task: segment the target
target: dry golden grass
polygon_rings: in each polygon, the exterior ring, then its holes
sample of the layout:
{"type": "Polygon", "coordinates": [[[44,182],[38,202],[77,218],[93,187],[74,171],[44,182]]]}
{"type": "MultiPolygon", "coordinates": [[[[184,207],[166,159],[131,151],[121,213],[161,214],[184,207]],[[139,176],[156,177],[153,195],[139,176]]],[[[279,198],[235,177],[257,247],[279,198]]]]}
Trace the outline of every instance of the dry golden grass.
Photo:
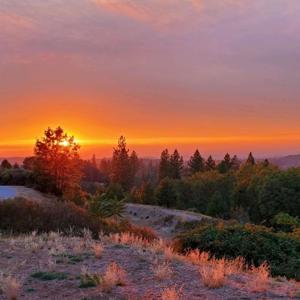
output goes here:
{"type": "Polygon", "coordinates": [[[103,258],[102,257],[102,256],[104,249],[103,245],[99,243],[93,243],[91,247],[94,254],[97,259],[103,258]]]}
{"type": "Polygon", "coordinates": [[[93,242],[92,234],[90,230],[88,229],[84,229],[83,232],[83,238],[84,246],[87,250],[88,249],[92,246],[91,245],[93,242]]]}
{"type": "Polygon", "coordinates": [[[164,300],[181,300],[182,298],[182,288],[179,288],[179,290],[176,286],[172,286],[174,287],[171,287],[164,289],[161,295],[161,299],[164,300]]]}
{"type": "Polygon", "coordinates": [[[0,279],[0,285],[1,289],[5,296],[8,300],[16,300],[19,298],[21,287],[21,283],[15,278],[11,276],[4,277],[3,274],[0,279]]]}
{"type": "Polygon", "coordinates": [[[187,253],[186,258],[189,261],[193,264],[197,265],[207,263],[209,261],[209,257],[210,257],[209,253],[205,252],[200,252],[199,249],[194,249],[196,250],[192,250],[187,253]]]}
{"type": "Polygon", "coordinates": [[[270,280],[270,269],[269,265],[265,262],[263,264],[258,267],[254,267],[252,266],[250,270],[249,269],[251,276],[252,274],[251,279],[249,282],[249,287],[252,292],[262,292],[267,290],[269,286],[270,280]]]}
{"type": "Polygon", "coordinates": [[[153,266],[152,265],[152,270],[156,279],[160,280],[169,279],[172,275],[173,272],[171,268],[169,263],[167,262],[165,262],[159,263],[157,260],[153,266]]]}
{"type": "Polygon", "coordinates": [[[106,271],[102,277],[101,283],[101,289],[105,292],[111,292],[111,291],[114,287],[118,285],[122,286],[126,285],[126,274],[125,270],[124,270],[114,262],[112,262],[108,267],[106,271]]]}
{"type": "Polygon", "coordinates": [[[199,271],[201,276],[202,282],[203,280],[204,285],[210,288],[218,288],[222,287],[225,283],[225,261],[224,259],[218,260],[214,259],[210,259],[209,264],[206,264],[200,265],[199,271]]]}
{"type": "Polygon", "coordinates": [[[134,246],[137,247],[147,247],[151,244],[150,243],[147,239],[144,239],[136,235],[129,232],[124,232],[122,233],[111,234],[109,237],[109,238],[112,242],[117,243],[134,246]]]}
{"type": "Polygon", "coordinates": [[[226,275],[237,274],[244,273],[242,272],[246,271],[246,267],[245,259],[242,257],[237,257],[236,259],[230,260],[225,260],[225,273],[226,275]]]}

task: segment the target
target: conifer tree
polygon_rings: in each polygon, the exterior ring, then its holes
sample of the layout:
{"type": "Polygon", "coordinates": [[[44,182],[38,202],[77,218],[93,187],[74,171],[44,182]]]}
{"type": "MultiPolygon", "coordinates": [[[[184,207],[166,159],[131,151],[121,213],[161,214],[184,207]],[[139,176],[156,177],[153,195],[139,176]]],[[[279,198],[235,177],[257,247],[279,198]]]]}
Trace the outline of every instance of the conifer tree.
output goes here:
{"type": "Polygon", "coordinates": [[[168,150],[169,149],[165,149],[161,154],[161,156],[159,166],[159,180],[161,180],[169,176],[170,166],[170,156],[168,150]]]}
{"type": "Polygon", "coordinates": [[[240,166],[240,162],[237,156],[235,154],[231,160],[231,169],[234,170],[238,170],[240,166]]]}
{"type": "Polygon", "coordinates": [[[97,168],[97,162],[95,154],[93,154],[91,162],[94,167],[97,168]]]}
{"type": "Polygon", "coordinates": [[[189,172],[192,174],[194,174],[198,172],[203,172],[205,169],[205,162],[200,153],[198,149],[197,149],[193,155],[188,162],[189,172]]]}
{"type": "Polygon", "coordinates": [[[168,208],[172,207],[176,207],[177,202],[178,200],[178,196],[175,189],[173,180],[167,177],[162,180],[156,190],[155,196],[156,196],[158,204],[162,206],[164,206],[168,208]]]}
{"type": "Polygon", "coordinates": [[[207,160],[205,164],[205,167],[207,171],[215,170],[216,168],[216,163],[214,159],[213,159],[211,155],[210,155],[207,160]]]}
{"type": "Polygon", "coordinates": [[[265,159],[263,163],[264,168],[265,167],[267,167],[271,164],[270,163],[268,159],[265,159]]]}
{"type": "Polygon", "coordinates": [[[6,169],[11,169],[12,167],[11,163],[6,159],[4,159],[1,164],[1,168],[6,169]]]}
{"type": "Polygon", "coordinates": [[[118,143],[117,148],[114,148],[113,155],[111,163],[111,180],[113,183],[117,183],[121,185],[124,190],[128,190],[132,181],[130,177],[131,173],[130,168],[130,162],[128,153],[129,151],[127,148],[126,141],[125,137],[121,136],[118,141],[118,143]]]}
{"type": "Polygon", "coordinates": [[[246,162],[247,165],[255,165],[256,163],[254,158],[252,152],[250,152],[246,162]]]}
{"type": "Polygon", "coordinates": [[[169,177],[175,179],[180,179],[183,168],[183,158],[179,153],[177,149],[175,149],[173,154],[171,155],[170,160],[170,172],[169,177]]]}
{"type": "Polygon", "coordinates": [[[135,179],[135,177],[139,169],[140,164],[139,159],[136,152],[134,151],[133,150],[129,158],[130,170],[131,173],[130,174],[131,184],[133,184],[135,179]]]}
{"type": "Polygon", "coordinates": [[[222,173],[227,173],[231,168],[231,158],[229,154],[227,153],[222,161],[219,163],[218,168],[219,172],[222,173]]]}

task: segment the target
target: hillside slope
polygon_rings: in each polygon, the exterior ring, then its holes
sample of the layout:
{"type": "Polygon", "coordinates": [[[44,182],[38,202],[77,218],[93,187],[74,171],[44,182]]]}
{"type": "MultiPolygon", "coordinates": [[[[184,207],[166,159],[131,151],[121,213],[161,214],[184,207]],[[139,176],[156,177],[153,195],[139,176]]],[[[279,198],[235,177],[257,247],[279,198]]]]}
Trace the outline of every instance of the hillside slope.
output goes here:
{"type": "Polygon", "coordinates": [[[238,265],[238,261],[233,263],[221,261],[210,263],[203,255],[199,258],[195,252],[188,257],[180,256],[172,252],[169,247],[161,241],[150,243],[125,234],[102,238],[101,242],[93,241],[86,232],[84,238],[68,237],[62,237],[54,233],[41,236],[32,235],[12,238],[0,237],[0,271],[0,288],[3,292],[0,296],[0,300],[15,297],[18,299],[113,299],[161,299],[166,300],[207,299],[291,299],[296,296],[299,285],[293,282],[282,279],[269,279],[262,270],[242,271],[238,265]],[[217,284],[215,289],[212,284],[217,284]]]}

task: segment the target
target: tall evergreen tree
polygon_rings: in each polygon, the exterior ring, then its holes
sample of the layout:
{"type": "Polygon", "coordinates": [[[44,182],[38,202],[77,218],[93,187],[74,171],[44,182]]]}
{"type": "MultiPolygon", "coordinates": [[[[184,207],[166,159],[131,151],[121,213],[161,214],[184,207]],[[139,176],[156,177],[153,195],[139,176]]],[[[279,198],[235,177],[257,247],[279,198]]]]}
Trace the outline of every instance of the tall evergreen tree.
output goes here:
{"type": "Polygon", "coordinates": [[[34,176],[38,179],[38,183],[43,190],[47,192],[52,192],[61,195],[71,194],[78,189],[82,175],[82,163],[79,156],[79,150],[80,146],[76,143],[73,136],[69,136],[61,127],[54,129],[49,128],[44,132],[44,136],[36,141],[34,150],[35,154],[34,167],[34,176]]]}
{"type": "Polygon", "coordinates": [[[205,164],[205,167],[207,171],[215,170],[216,168],[216,163],[214,159],[213,159],[211,155],[210,155],[207,160],[205,164]]]}
{"type": "Polygon", "coordinates": [[[133,184],[135,180],[136,175],[139,169],[140,164],[139,159],[136,152],[134,151],[133,150],[129,158],[130,169],[131,175],[130,173],[131,184],[133,184]]]}
{"type": "Polygon", "coordinates": [[[111,180],[113,183],[117,183],[121,185],[124,190],[128,190],[132,181],[130,169],[130,162],[128,152],[130,151],[127,149],[126,140],[124,136],[121,136],[118,141],[118,143],[117,148],[114,148],[113,155],[111,163],[111,180]]]}
{"type": "Polygon", "coordinates": [[[97,162],[95,154],[93,154],[91,162],[94,167],[97,168],[97,162]]]}
{"type": "Polygon", "coordinates": [[[205,162],[198,149],[197,149],[193,155],[188,162],[189,172],[192,174],[194,174],[198,172],[203,172],[205,169],[205,162]]]}
{"type": "Polygon", "coordinates": [[[169,176],[170,164],[170,157],[168,149],[165,149],[161,154],[161,156],[159,166],[159,180],[161,180],[169,176]]]}
{"type": "Polygon", "coordinates": [[[157,199],[158,204],[162,206],[164,206],[168,208],[172,207],[176,207],[178,199],[178,196],[175,189],[173,180],[167,177],[162,180],[156,190],[155,195],[157,199]]]}
{"type": "Polygon", "coordinates": [[[4,159],[1,163],[1,168],[6,169],[11,169],[12,167],[11,163],[6,159],[4,159]]]}
{"type": "Polygon", "coordinates": [[[264,168],[265,167],[267,167],[271,164],[270,163],[268,159],[265,159],[263,163],[264,168]]]}
{"type": "Polygon", "coordinates": [[[222,173],[227,173],[231,168],[231,158],[229,154],[227,153],[222,161],[219,163],[218,168],[219,172],[222,173]]]}
{"type": "Polygon", "coordinates": [[[238,170],[240,166],[240,162],[237,156],[235,154],[231,160],[231,169],[234,170],[238,170]]]}
{"type": "Polygon", "coordinates": [[[171,155],[170,160],[170,172],[169,177],[175,179],[180,179],[183,168],[183,158],[179,153],[177,149],[175,149],[173,154],[171,155]]]}
{"type": "Polygon", "coordinates": [[[247,165],[255,165],[256,163],[254,158],[252,152],[250,152],[246,162],[247,165]]]}

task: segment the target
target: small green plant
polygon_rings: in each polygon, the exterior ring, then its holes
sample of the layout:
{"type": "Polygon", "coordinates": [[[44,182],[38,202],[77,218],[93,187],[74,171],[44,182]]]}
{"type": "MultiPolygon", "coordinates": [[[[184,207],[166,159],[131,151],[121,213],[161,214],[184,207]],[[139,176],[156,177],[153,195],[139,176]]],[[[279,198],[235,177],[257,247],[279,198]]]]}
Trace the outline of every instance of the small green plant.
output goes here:
{"type": "Polygon", "coordinates": [[[79,289],[80,288],[86,288],[95,287],[99,285],[101,281],[101,277],[100,276],[96,274],[91,274],[93,275],[89,275],[81,276],[80,281],[79,289]]]}
{"type": "Polygon", "coordinates": [[[46,272],[40,271],[35,273],[34,273],[30,276],[33,278],[43,281],[61,280],[67,279],[68,276],[67,273],[57,272],[46,272]]]}
{"type": "Polygon", "coordinates": [[[80,282],[79,288],[87,288],[94,287],[98,286],[101,282],[102,281],[102,277],[98,274],[91,274],[88,269],[87,267],[83,266],[81,271],[80,282]]]}
{"type": "Polygon", "coordinates": [[[89,202],[89,210],[92,215],[102,218],[108,218],[114,216],[116,216],[121,217],[125,208],[125,204],[124,200],[119,200],[117,196],[112,196],[107,193],[102,193],[104,194],[98,194],[94,196],[91,196],[89,202]]]}

